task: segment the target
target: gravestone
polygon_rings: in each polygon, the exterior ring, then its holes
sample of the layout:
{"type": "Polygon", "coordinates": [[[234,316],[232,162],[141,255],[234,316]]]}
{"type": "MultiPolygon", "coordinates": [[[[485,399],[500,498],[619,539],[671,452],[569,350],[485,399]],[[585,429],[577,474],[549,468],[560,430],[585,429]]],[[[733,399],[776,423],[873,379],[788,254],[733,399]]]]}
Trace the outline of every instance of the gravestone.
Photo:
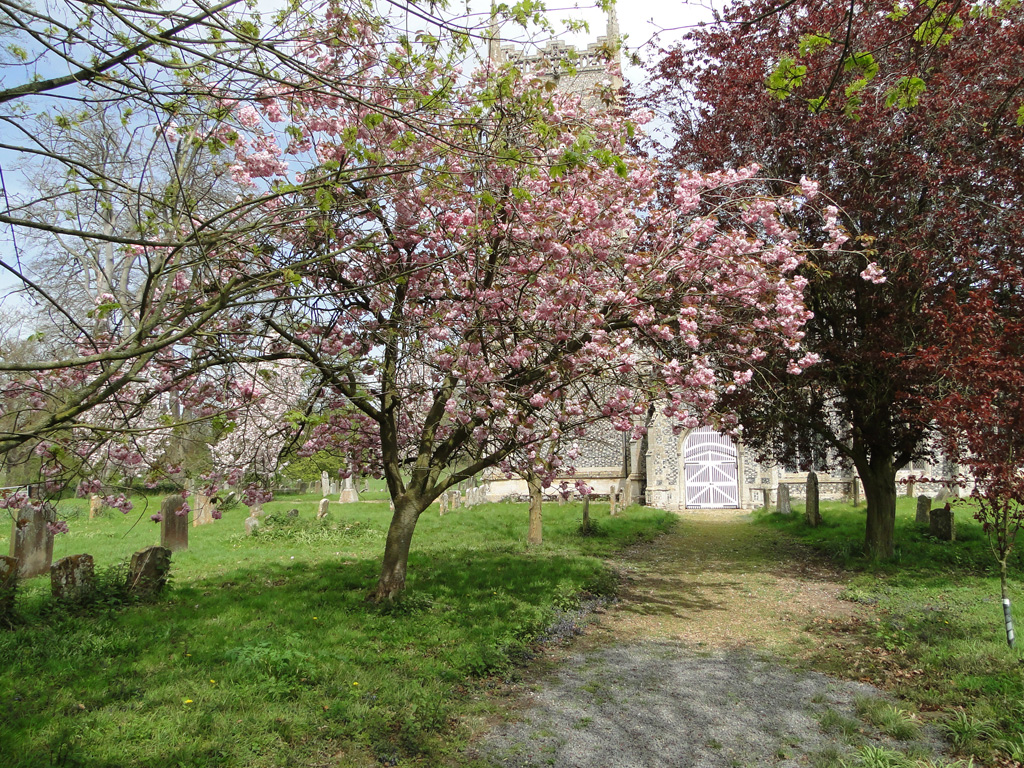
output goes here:
{"type": "Polygon", "coordinates": [[[298,518],[299,516],[299,511],[297,508],[293,508],[286,513],[287,517],[298,518]]]}
{"type": "Polygon", "coordinates": [[[444,516],[447,511],[447,492],[440,494],[439,501],[439,516],[444,516]]]}
{"type": "Polygon", "coordinates": [[[917,497],[916,519],[916,523],[921,525],[930,526],[930,517],[931,499],[926,495],[921,495],[917,497]]]}
{"type": "Polygon", "coordinates": [[[812,527],[817,527],[821,522],[819,506],[819,494],[818,479],[816,473],[812,471],[808,474],[806,486],[806,494],[805,515],[807,523],[812,527]]]}
{"type": "Polygon", "coordinates": [[[51,585],[51,593],[54,599],[63,602],[80,602],[89,598],[95,592],[95,579],[94,560],[92,556],[87,554],[80,554],[62,558],[52,565],[50,569],[51,585]]]}
{"type": "Polygon", "coordinates": [[[19,578],[28,578],[47,573],[52,562],[53,542],[54,535],[47,524],[56,522],[56,515],[52,506],[45,503],[29,503],[20,509],[12,525],[10,556],[17,559],[19,563],[19,578]]]}
{"type": "Polygon", "coordinates": [[[245,534],[248,536],[252,536],[261,524],[258,516],[256,516],[251,510],[250,516],[245,519],[244,524],[245,534]]]}
{"type": "Polygon", "coordinates": [[[321,474],[321,496],[324,497],[329,496],[330,492],[330,479],[329,474],[325,469],[321,474]]]}
{"type": "Polygon", "coordinates": [[[614,516],[617,514],[616,505],[616,494],[614,486],[611,486],[609,490],[610,516],[614,516]]]}
{"type": "Polygon", "coordinates": [[[201,491],[196,491],[196,505],[194,510],[193,527],[212,523],[214,520],[213,513],[214,505],[211,498],[201,491]]]}
{"type": "Polygon", "coordinates": [[[859,506],[860,500],[860,479],[855,475],[852,479],[852,502],[854,507],[859,506]]]}
{"type": "Polygon", "coordinates": [[[249,507],[250,513],[249,517],[254,517],[259,518],[264,515],[264,511],[261,503],[255,503],[249,507]]]}
{"type": "Polygon", "coordinates": [[[162,517],[161,524],[161,546],[168,548],[171,552],[188,550],[188,535],[189,527],[188,514],[184,512],[185,500],[179,493],[165,497],[161,505],[160,513],[162,517]]]}
{"type": "Polygon", "coordinates": [[[132,555],[126,583],[129,592],[142,596],[156,595],[162,590],[166,583],[170,567],[171,551],[165,547],[153,546],[139,551],[132,555]]]}
{"type": "Polygon", "coordinates": [[[936,509],[932,509],[929,514],[929,531],[932,536],[941,541],[955,541],[955,525],[953,512],[949,503],[946,503],[944,507],[936,509]]]}
{"type": "Polygon", "coordinates": [[[325,498],[322,498],[319,504],[318,512],[315,519],[321,520],[326,519],[329,515],[329,499],[325,498]]]}
{"type": "Polygon", "coordinates": [[[590,515],[590,497],[589,494],[584,496],[583,505],[583,512],[582,531],[584,534],[588,534],[592,532],[592,525],[590,515]]]}
{"type": "Polygon", "coordinates": [[[785,515],[792,515],[792,509],[788,484],[780,484],[778,490],[778,513],[785,515]]]}
{"type": "Polygon", "coordinates": [[[339,497],[339,503],[349,503],[358,502],[359,500],[358,492],[355,486],[354,478],[351,475],[343,480],[342,487],[339,497]]]}
{"type": "Polygon", "coordinates": [[[934,499],[935,502],[944,502],[953,496],[950,490],[947,486],[943,485],[940,489],[936,495],[934,499]]]}
{"type": "Polygon", "coordinates": [[[102,498],[98,495],[94,494],[90,497],[89,518],[91,520],[95,519],[101,515],[103,510],[103,503],[102,498]]]}
{"type": "Polygon", "coordinates": [[[0,556],[0,624],[13,613],[17,580],[18,560],[12,557],[0,556]]]}

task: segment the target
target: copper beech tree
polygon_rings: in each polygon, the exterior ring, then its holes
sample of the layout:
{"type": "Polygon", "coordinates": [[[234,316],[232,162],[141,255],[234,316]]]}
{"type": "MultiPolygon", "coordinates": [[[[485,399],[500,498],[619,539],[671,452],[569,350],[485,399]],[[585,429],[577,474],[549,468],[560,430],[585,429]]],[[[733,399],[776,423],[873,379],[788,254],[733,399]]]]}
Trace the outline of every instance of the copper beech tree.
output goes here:
{"type": "Polygon", "coordinates": [[[999,567],[1007,643],[1013,648],[1015,641],[1007,573],[1017,536],[1024,522],[1024,295],[1020,292],[1024,273],[1019,269],[994,271],[980,279],[965,300],[951,300],[936,317],[936,343],[922,354],[924,364],[932,366],[943,379],[943,389],[932,403],[946,437],[946,449],[956,458],[964,473],[961,482],[972,488],[971,497],[976,506],[975,518],[982,524],[999,567]]]}
{"type": "MultiPolygon", "coordinates": [[[[822,360],[799,379],[785,378],[786,360],[768,356],[757,366],[753,384],[729,399],[743,422],[745,440],[762,454],[790,465],[852,463],[863,482],[867,504],[865,548],[869,556],[890,557],[894,553],[895,472],[920,456],[935,422],[928,402],[939,393],[941,373],[919,361],[922,347],[931,345],[934,324],[944,322],[938,310],[950,295],[961,298],[988,272],[1021,263],[1018,235],[1024,222],[1024,169],[1019,161],[1024,133],[1024,7],[1020,3],[879,1],[852,4],[805,0],[783,4],[757,0],[732,4],[720,22],[697,30],[656,65],[648,103],[664,112],[673,130],[662,152],[672,168],[709,168],[758,162],[768,176],[795,181],[805,176],[818,182],[850,237],[839,249],[821,249],[798,270],[809,281],[804,296],[813,317],[806,326],[805,346],[822,360]]],[[[785,220],[811,243],[819,236],[805,226],[799,206],[785,220]]]]}

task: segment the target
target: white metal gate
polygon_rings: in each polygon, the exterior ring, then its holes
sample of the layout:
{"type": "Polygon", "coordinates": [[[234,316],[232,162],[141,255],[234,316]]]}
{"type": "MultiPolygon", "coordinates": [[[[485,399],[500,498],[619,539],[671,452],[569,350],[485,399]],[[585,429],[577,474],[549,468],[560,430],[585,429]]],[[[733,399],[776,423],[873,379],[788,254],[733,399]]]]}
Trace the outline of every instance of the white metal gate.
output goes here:
{"type": "Polygon", "coordinates": [[[709,427],[702,427],[689,433],[684,442],[685,508],[739,508],[739,501],[737,448],[729,437],[718,433],[709,427]]]}

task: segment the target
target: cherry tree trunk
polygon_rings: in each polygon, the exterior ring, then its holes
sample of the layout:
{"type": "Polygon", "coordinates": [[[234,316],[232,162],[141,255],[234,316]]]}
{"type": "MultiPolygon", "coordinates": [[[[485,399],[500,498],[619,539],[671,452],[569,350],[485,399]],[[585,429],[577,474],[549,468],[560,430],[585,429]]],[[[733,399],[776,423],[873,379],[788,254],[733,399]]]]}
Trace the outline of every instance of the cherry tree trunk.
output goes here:
{"type": "Polygon", "coordinates": [[[896,504],[895,470],[892,460],[877,462],[873,462],[869,468],[860,470],[866,502],[865,556],[872,559],[891,559],[895,553],[894,535],[896,504]]]}
{"type": "Polygon", "coordinates": [[[542,545],[542,485],[540,479],[535,475],[530,475],[527,479],[530,498],[529,508],[528,545],[542,545]]]}
{"type": "Polygon", "coordinates": [[[375,602],[392,599],[405,588],[407,565],[411,542],[416,524],[422,511],[414,502],[405,497],[395,502],[395,509],[388,532],[381,571],[377,587],[373,597],[375,602]]]}

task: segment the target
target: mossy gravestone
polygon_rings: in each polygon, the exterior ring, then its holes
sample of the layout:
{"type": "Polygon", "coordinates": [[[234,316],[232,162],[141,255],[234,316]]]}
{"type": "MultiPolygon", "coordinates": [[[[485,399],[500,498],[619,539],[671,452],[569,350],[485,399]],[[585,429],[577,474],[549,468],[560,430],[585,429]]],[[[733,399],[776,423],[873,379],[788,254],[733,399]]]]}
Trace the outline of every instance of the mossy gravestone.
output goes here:
{"type": "Polygon", "coordinates": [[[819,507],[819,490],[818,479],[816,473],[812,471],[808,475],[806,486],[806,499],[805,514],[807,523],[812,527],[817,527],[821,524],[821,519],[819,507]]]}
{"type": "Polygon", "coordinates": [[[931,499],[926,495],[919,495],[917,499],[916,517],[915,519],[917,524],[927,526],[930,524],[930,517],[931,499]]]}
{"type": "Polygon", "coordinates": [[[135,553],[131,558],[126,586],[130,592],[142,596],[150,596],[158,594],[165,587],[170,567],[171,551],[164,547],[152,546],[135,553]]]}
{"type": "Polygon", "coordinates": [[[95,583],[94,560],[92,556],[87,554],[80,554],[66,557],[59,560],[50,567],[51,584],[51,592],[54,599],[63,602],[81,602],[89,599],[95,593],[95,583]]]}
{"type": "Polygon", "coordinates": [[[19,510],[12,526],[10,556],[16,558],[19,564],[19,578],[28,578],[48,573],[52,561],[53,545],[53,534],[47,524],[56,522],[56,513],[51,505],[37,502],[27,504],[19,510]]]}
{"type": "Polygon", "coordinates": [[[184,499],[179,493],[165,498],[161,505],[161,545],[172,551],[183,551],[188,549],[189,523],[187,514],[184,510],[184,499]]]}
{"type": "Polygon", "coordinates": [[[953,512],[949,503],[942,508],[931,510],[929,516],[929,531],[932,536],[941,541],[951,541],[955,540],[955,528],[953,512]]]}

